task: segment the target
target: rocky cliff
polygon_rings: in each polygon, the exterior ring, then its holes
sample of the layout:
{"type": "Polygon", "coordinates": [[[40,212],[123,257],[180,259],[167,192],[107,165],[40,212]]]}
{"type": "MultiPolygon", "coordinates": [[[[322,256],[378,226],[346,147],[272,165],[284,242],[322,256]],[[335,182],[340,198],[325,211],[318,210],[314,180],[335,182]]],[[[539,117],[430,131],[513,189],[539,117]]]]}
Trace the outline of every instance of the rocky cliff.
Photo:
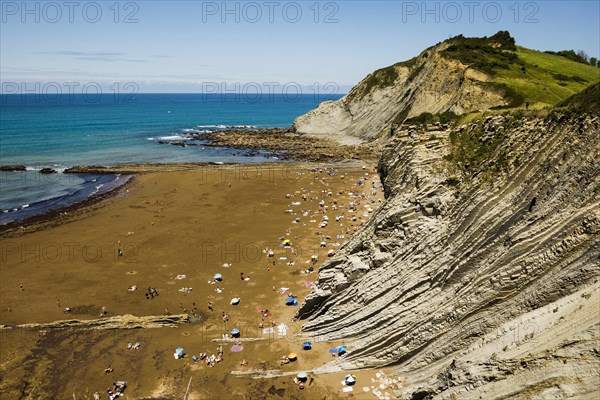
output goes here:
{"type": "Polygon", "coordinates": [[[459,35],[429,48],[413,59],[395,64],[371,73],[341,99],[322,103],[319,107],[296,119],[291,129],[296,133],[333,139],[346,144],[353,144],[381,139],[408,120],[425,115],[444,114],[445,120],[456,115],[493,109],[527,107],[538,109],[552,106],[600,80],[600,69],[585,65],[557,56],[517,46],[513,37],[506,31],[501,31],[490,37],[470,38],[459,35]]]}
{"type": "Polygon", "coordinates": [[[443,52],[452,45],[452,41],[446,41],[424,51],[414,59],[396,64],[376,71],[369,75],[340,100],[320,103],[319,107],[296,119],[292,126],[292,130],[298,133],[319,136],[323,136],[349,144],[372,140],[385,135],[394,124],[400,124],[407,118],[414,117],[426,112],[432,113],[451,112],[458,114],[507,105],[509,101],[501,89],[486,84],[489,79],[488,75],[461,62],[444,56],[443,52]]]}
{"type": "MultiPolygon", "coordinates": [[[[435,125],[402,127],[385,146],[379,166],[386,190],[386,202],[368,224],[348,241],[338,254],[321,267],[318,282],[298,313],[306,331],[320,340],[354,340],[347,355],[323,366],[321,371],[392,366],[404,382],[393,388],[396,398],[564,398],[575,394],[585,399],[599,394],[600,353],[597,346],[600,338],[600,235],[600,116],[596,113],[560,109],[528,116],[512,113],[496,114],[458,126],[435,125]]],[[[323,124],[335,123],[335,115],[322,119],[323,124]]],[[[340,129],[350,129],[350,119],[345,119],[340,129]]],[[[454,101],[455,107],[466,107],[466,102],[454,101]]],[[[436,57],[435,50],[429,50],[429,57],[436,57]]],[[[460,90],[455,99],[463,98],[460,90]]]]}

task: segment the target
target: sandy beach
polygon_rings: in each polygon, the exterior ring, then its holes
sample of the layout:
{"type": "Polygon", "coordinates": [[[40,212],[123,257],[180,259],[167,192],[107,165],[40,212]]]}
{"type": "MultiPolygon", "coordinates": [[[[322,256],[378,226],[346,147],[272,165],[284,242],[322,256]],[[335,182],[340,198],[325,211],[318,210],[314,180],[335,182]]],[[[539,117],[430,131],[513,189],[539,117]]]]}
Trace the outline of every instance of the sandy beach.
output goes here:
{"type": "Polygon", "coordinates": [[[62,215],[62,223],[31,232],[27,228],[19,235],[2,239],[1,304],[0,314],[2,342],[0,394],[2,398],[93,399],[95,391],[107,399],[106,391],[117,380],[127,381],[126,399],[185,398],[191,399],[296,398],[347,398],[355,395],[340,392],[342,376],[310,376],[303,390],[292,381],[297,371],[309,371],[331,359],[330,348],[351,343],[326,343],[301,335],[301,321],[292,321],[297,307],[284,304],[290,295],[300,303],[318,277],[318,268],[376,209],[383,197],[373,165],[357,163],[318,164],[292,163],[284,165],[209,166],[184,171],[150,172],[139,175],[117,196],[77,211],[76,216],[62,215]],[[70,328],[18,327],[24,324],[41,324],[71,319],[88,320],[116,318],[116,325],[127,315],[146,318],[174,315],[189,315],[189,322],[168,327],[133,329],[89,329],[76,325],[70,328]],[[253,379],[245,373],[256,371],[279,370],[292,375],[268,379],[253,379]],[[239,328],[241,351],[231,352],[235,341],[215,342],[235,328],[239,328]],[[207,365],[206,360],[192,360],[204,354],[217,358],[222,345],[222,361],[207,365]],[[280,359],[291,352],[299,353],[297,360],[281,366],[280,359]],[[174,351],[181,346],[186,356],[175,360],[174,351]],[[312,350],[301,350],[305,340],[313,341],[312,350]],[[230,304],[235,297],[240,304],[230,304]]]}

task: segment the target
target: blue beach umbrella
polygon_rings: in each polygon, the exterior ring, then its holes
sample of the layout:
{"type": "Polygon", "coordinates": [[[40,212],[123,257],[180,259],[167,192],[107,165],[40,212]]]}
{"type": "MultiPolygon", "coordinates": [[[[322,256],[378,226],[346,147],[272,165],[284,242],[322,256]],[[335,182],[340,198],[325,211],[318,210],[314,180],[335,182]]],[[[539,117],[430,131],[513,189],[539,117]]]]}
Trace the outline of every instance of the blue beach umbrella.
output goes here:
{"type": "Polygon", "coordinates": [[[230,330],[231,335],[235,337],[239,336],[240,334],[240,329],[236,328],[234,328],[230,330]]]}
{"type": "Polygon", "coordinates": [[[347,348],[347,346],[343,345],[345,346],[340,346],[337,350],[338,355],[341,355],[345,353],[347,348]]]}
{"type": "Polygon", "coordinates": [[[295,298],[291,297],[287,297],[285,301],[286,305],[293,305],[295,301],[295,298]]]}
{"type": "Polygon", "coordinates": [[[312,343],[308,341],[303,343],[303,349],[306,350],[310,350],[312,347],[312,343]]]}
{"type": "Polygon", "coordinates": [[[214,275],[213,278],[213,279],[218,280],[222,280],[223,278],[222,274],[218,273],[214,275]]]}
{"type": "Polygon", "coordinates": [[[175,350],[176,359],[177,358],[182,358],[185,354],[185,350],[183,348],[179,347],[175,350]]]}

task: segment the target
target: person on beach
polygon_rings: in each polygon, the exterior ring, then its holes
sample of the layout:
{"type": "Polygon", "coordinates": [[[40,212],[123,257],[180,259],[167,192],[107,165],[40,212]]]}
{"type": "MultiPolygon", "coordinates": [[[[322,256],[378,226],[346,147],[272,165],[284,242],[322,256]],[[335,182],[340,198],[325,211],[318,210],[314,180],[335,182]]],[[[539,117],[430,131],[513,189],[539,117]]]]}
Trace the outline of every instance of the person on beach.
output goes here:
{"type": "Polygon", "coordinates": [[[208,310],[212,312],[214,309],[213,310],[213,306],[212,302],[208,302],[208,310]]]}
{"type": "Polygon", "coordinates": [[[224,312],[222,312],[222,318],[223,322],[227,322],[229,319],[228,314],[227,314],[224,312]]]}

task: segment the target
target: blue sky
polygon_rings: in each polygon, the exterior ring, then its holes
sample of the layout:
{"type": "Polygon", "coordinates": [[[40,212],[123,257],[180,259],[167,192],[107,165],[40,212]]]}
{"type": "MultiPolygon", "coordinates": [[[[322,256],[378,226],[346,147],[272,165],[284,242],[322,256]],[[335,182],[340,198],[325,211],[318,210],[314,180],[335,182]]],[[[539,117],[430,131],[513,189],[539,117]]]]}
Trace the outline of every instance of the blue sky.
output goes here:
{"type": "Polygon", "coordinates": [[[230,2],[214,1],[98,1],[94,2],[38,1],[9,1],[1,0],[0,77],[3,84],[27,82],[29,89],[55,82],[62,86],[67,81],[75,91],[91,81],[102,86],[135,82],[141,92],[198,92],[220,88],[251,91],[254,86],[280,92],[285,85],[300,85],[305,88],[316,83],[321,91],[344,92],[373,70],[413,57],[425,48],[458,34],[469,36],[489,36],[500,30],[508,30],[522,46],[542,50],[584,49],[590,56],[600,57],[600,10],[598,1],[292,1],[254,1],[230,2]]]}

